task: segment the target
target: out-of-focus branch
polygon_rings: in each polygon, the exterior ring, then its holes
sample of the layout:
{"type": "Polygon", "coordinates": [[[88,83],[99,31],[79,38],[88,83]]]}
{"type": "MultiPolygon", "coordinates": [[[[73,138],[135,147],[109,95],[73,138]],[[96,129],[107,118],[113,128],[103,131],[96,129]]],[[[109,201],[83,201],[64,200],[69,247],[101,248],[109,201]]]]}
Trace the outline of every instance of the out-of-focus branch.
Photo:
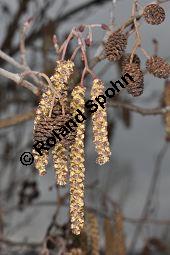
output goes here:
{"type": "Polygon", "coordinates": [[[0,243],[1,243],[5,244],[9,246],[22,247],[37,248],[42,246],[42,243],[37,243],[39,242],[35,243],[31,242],[32,243],[22,242],[12,241],[12,240],[4,238],[0,238],[0,243]]]}
{"type": "Polygon", "coordinates": [[[158,108],[160,107],[152,108],[153,109],[149,108],[143,108],[132,104],[126,103],[119,101],[111,101],[113,102],[109,103],[109,106],[112,106],[118,108],[122,108],[130,110],[130,111],[138,113],[144,116],[151,115],[161,115],[165,114],[165,113],[170,111],[170,107],[158,108]]]}
{"type": "Polygon", "coordinates": [[[33,111],[32,111],[25,113],[16,115],[13,117],[5,119],[0,120],[0,128],[5,128],[16,125],[31,119],[34,117],[35,113],[34,109],[33,111]]]}
{"type": "MultiPolygon", "coordinates": [[[[141,107],[131,104],[118,101],[114,101],[109,104],[109,105],[117,108],[122,108],[130,110],[130,111],[138,113],[144,116],[151,115],[162,115],[170,111],[170,107],[160,108],[145,109],[141,107]]],[[[2,120],[0,120],[0,128],[4,128],[22,123],[23,122],[29,120],[33,118],[35,114],[35,112],[34,110],[27,113],[17,115],[13,117],[2,120]]],[[[1,72],[1,68],[0,70],[1,72]]]]}
{"type": "Polygon", "coordinates": [[[28,89],[34,93],[35,95],[39,95],[39,89],[35,86],[29,82],[25,80],[17,73],[13,73],[1,68],[0,69],[0,76],[2,76],[9,79],[13,81],[18,85],[19,85],[28,89]]]}
{"type": "MultiPolygon", "coordinates": [[[[160,151],[156,159],[155,164],[154,170],[149,187],[148,192],[144,206],[141,214],[141,218],[143,219],[148,217],[148,213],[152,202],[153,197],[160,174],[161,170],[161,165],[163,161],[163,159],[167,151],[169,144],[167,143],[166,142],[160,151]]],[[[142,232],[143,223],[141,220],[136,226],[130,247],[130,251],[134,251],[135,247],[137,244],[141,230],[142,232]]]]}
{"type": "Polygon", "coordinates": [[[0,58],[1,58],[7,62],[15,67],[24,71],[26,70],[24,69],[26,69],[24,65],[21,64],[14,60],[15,59],[11,57],[1,50],[0,51],[0,58]]]}

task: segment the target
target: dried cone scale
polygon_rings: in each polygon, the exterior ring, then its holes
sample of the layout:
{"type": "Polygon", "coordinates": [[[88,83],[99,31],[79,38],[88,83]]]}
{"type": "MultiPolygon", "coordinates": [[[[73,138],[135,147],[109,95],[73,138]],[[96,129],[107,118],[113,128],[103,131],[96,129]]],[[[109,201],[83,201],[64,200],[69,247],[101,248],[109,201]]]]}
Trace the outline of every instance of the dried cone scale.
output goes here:
{"type": "Polygon", "coordinates": [[[156,4],[151,4],[147,5],[144,9],[143,16],[145,20],[148,24],[157,25],[161,24],[165,19],[165,12],[164,10],[160,5],[156,4]]]}
{"type": "MultiPolygon", "coordinates": [[[[168,79],[165,83],[164,96],[164,101],[165,107],[170,107],[170,82],[168,79]]],[[[167,141],[170,141],[170,111],[166,113],[165,114],[165,125],[166,137],[167,141]]]]}
{"type": "MultiPolygon", "coordinates": [[[[96,112],[92,113],[92,117],[93,135],[93,139],[98,156],[96,162],[101,165],[104,164],[109,161],[111,153],[109,145],[108,137],[107,122],[107,112],[105,107],[104,109],[99,106],[96,112]]],[[[95,100],[96,97],[104,94],[104,85],[102,81],[98,79],[94,79],[91,91],[91,96],[92,100],[95,100]]]]}
{"type": "MultiPolygon", "coordinates": [[[[52,80],[54,90],[52,90],[52,88],[48,87],[48,88],[43,94],[36,112],[36,115],[34,123],[34,135],[33,139],[35,144],[38,140],[45,143],[47,138],[51,136],[52,128],[53,130],[56,119],[55,121],[55,116],[51,117],[49,117],[54,97],[54,92],[55,90],[56,96],[55,101],[57,109],[58,110],[60,110],[60,105],[57,98],[58,96],[62,97],[62,90],[66,92],[66,85],[68,82],[70,76],[73,72],[74,64],[72,61],[67,61],[63,60],[65,61],[57,61],[57,65],[56,67],[54,76],[51,77],[51,82],[52,80]]],[[[35,166],[37,170],[38,170],[40,175],[44,175],[46,172],[45,168],[48,162],[48,151],[44,151],[42,156],[40,156],[38,152],[34,149],[33,148],[33,153],[35,161],[35,166]]]]}
{"type": "Polygon", "coordinates": [[[165,79],[169,77],[170,75],[170,66],[163,58],[156,56],[154,56],[152,57],[146,61],[146,69],[147,69],[149,73],[153,74],[155,77],[159,78],[163,78],[165,79]]]}
{"type": "Polygon", "coordinates": [[[124,74],[127,73],[132,77],[134,81],[129,81],[129,84],[126,86],[128,93],[135,97],[138,96],[139,96],[143,93],[144,83],[144,77],[142,71],[140,70],[140,66],[137,64],[133,63],[131,64],[129,63],[125,65],[123,71],[124,74]]]}
{"type": "MultiPolygon", "coordinates": [[[[84,143],[85,123],[83,122],[78,124],[76,136],[74,144],[71,146],[70,155],[70,208],[71,228],[73,233],[77,235],[80,234],[81,230],[83,229],[84,223],[84,180],[85,170],[84,161],[85,163],[84,154],[84,143]]],[[[79,109],[83,114],[84,112],[85,98],[85,88],[81,86],[76,86],[73,91],[72,94],[72,98],[71,107],[72,111],[76,114],[76,110],[79,109]]]]}
{"type": "Polygon", "coordinates": [[[119,60],[122,56],[126,47],[127,43],[127,36],[121,32],[119,31],[115,31],[117,32],[113,32],[108,38],[105,44],[104,45],[105,57],[110,61],[114,61],[119,60]]]}

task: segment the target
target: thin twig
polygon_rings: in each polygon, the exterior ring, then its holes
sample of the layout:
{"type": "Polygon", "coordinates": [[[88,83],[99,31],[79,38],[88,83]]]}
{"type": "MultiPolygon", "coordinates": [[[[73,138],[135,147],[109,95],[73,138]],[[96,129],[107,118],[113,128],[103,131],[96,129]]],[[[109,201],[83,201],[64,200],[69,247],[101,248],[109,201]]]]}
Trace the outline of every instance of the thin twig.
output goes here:
{"type": "MultiPolygon", "coordinates": [[[[140,218],[143,219],[147,218],[148,216],[148,212],[150,208],[153,196],[153,194],[154,194],[158,179],[160,174],[162,162],[169,145],[168,143],[165,143],[161,150],[160,151],[155,162],[154,171],[151,179],[151,183],[150,183],[148,192],[145,203],[143,208],[142,213],[140,218]]],[[[137,224],[132,240],[130,247],[130,251],[132,252],[137,244],[138,239],[143,227],[143,222],[139,222],[139,224],[137,224]]]]}
{"type": "Polygon", "coordinates": [[[39,89],[35,86],[29,82],[23,79],[21,75],[16,73],[17,74],[15,74],[4,69],[0,68],[0,75],[4,77],[14,81],[17,84],[28,89],[34,93],[35,95],[39,95],[39,89]]]}
{"type": "Polygon", "coordinates": [[[12,126],[23,123],[24,122],[33,118],[35,114],[35,111],[34,110],[26,113],[19,114],[9,118],[3,119],[0,120],[0,128],[3,129],[1,128],[6,128],[12,126]]]}

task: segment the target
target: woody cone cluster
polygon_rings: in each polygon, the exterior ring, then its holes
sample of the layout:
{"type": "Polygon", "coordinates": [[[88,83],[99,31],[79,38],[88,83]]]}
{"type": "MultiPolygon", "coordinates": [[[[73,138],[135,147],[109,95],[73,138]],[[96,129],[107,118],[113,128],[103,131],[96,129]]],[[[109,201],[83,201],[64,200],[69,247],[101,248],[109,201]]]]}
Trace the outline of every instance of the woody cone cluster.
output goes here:
{"type": "MultiPolygon", "coordinates": [[[[84,223],[84,180],[85,170],[84,161],[85,163],[84,154],[84,143],[85,123],[83,122],[78,125],[74,144],[71,146],[70,157],[70,208],[71,226],[72,232],[77,235],[80,234],[81,230],[83,229],[84,223]]],[[[72,93],[72,97],[71,108],[73,114],[76,113],[77,108],[78,109],[84,114],[85,97],[85,88],[78,85],[74,89],[72,93]]]]}
{"type": "MultiPolygon", "coordinates": [[[[93,136],[93,139],[98,156],[96,162],[101,165],[104,164],[109,161],[111,153],[108,139],[107,120],[107,115],[106,108],[103,109],[100,105],[96,112],[92,113],[93,136]]],[[[94,79],[91,91],[91,96],[92,100],[95,100],[96,97],[104,94],[104,85],[102,81],[98,79],[94,79]]]]}

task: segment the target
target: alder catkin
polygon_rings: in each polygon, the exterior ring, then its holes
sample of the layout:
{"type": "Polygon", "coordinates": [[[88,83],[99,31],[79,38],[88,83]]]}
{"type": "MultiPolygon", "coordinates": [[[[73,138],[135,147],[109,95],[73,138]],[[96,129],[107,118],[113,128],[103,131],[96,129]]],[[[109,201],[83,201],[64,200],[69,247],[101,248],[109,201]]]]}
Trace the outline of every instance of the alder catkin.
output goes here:
{"type": "Polygon", "coordinates": [[[91,251],[90,254],[95,255],[99,255],[99,228],[97,218],[95,215],[95,214],[88,212],[86,216],[87,218],[87,226],[88,236],[90,240],[91,251]]]}
{"type": "MultiPolygon", "coordinates": [[[[50,89],[47,89],[42,95],[40,102],[36,111],[36,113],[34,123],[33,139],[34,143],[39,142],[37,141],[45,142],[47,138],[46,138],[48,133],[50,133],[51,129],[51,125],[48,124],[49,121],[48,116],[50,111],[53,95],[50,89]]],[[[35,167],[39,172],[40,175],[44,175],[46,172],[45,168],[48,163],[48,151],[42,151],[43,155],[41,157],[40,155],[34,148],[32,151],[34,157],[35,167]]]]}
{"type": "Polygon", "coordinates": [[[56,66],[54,74],[50,79],[53,84],[58,97],[63,91],[64,91],[66,87],[70,77],[74,70],[74,63],[70,60],[60,60],[56,62],[56,66]]]}
{"type": "MultiPolygon", "coordinates": [[[[71,144],[70,157],[70,208],[71,226],[72,232],[77,235],[80,234],[81,230],[83,229],[84,223],[84,180],[85,170],[84,161],[85,163],[84,154],[84,143],[85,123],[83,122],[79,123],[78,124],[77,131],[74,144],[72,146],[71,144]]],[[[81,86],[77,85],[74,89],[72,93],[71,109],[73,113],[73,115],[77,113],[76,110],[79,109],[83,114],[84,112],[85,100],[85,88],[81,86]]]]}
{"type": "MultiPolygon", "coordinates": [[[[165,82],[164,93],[164,103],[165,107],[170,107],[170,80],[168,80],[165,82]]],[[[165,114],[164,121],[165,119],[165,124],[166,140],[169,141],[170,141],[170,111],[168,112],[166,112],[165,114]]]]}
{"type": "Polygon", "coordinates": [[[53,149],[52,148],[52,153],[54,165],[55,174],[56,178],[56,183],[59,185],[66,185],[67,181],[68,173],[68,151],[61,143],[57,143],[53,149]]]}
{"type": "Polygon", "coordinates": [[[121,210],[118,209],[115,213],[114,216],[114,223],[113,240],[113,255],[126,255],[126,248],[124,235],[124,231],[123,216],[121,210]]]}
{"type": "MultiPolygon", "coordinates": [[[[56,93],[59,98],[59,99],[54,105],[54,106],[51,117],[54,120],[53,129],[56,132],[61,129],[62,129],[65,124],[71,117],[68,100],[68,82],[70,77],[74,70],[74,64],[73,62],[69,60],[68,61],[62,60],[64,61],[57,61],[57,65],[53,76],[50,78],[53,85],[55,89],[56,93]]],[[[74,134],[70,134],[70,132],[69,131],[67,136],[62,137],[61,141],[57,141],[56,145],[52,148],[52,156],[53,160],[56,179],[56,183],[59,185],[66,185],[67,181],[68,171],[68,151],[69,147],[74,141],[74,134]]]]}
{"type": "MultiPolygon", "coordinates": [[[[50,78],[53,86],[53,91],[50,85],[48,88],[42,95],[39,105],[37,109],[35,118],[34,123],[34,135],[33,133],[34,138],[33,139],[35,143],[39,141],[43,142],[45,143],[47,138],[49,137],[52,130],[54,124],[53,119],[49,116],[51,109],[54,97],[54,93],[56,93],[56,97],[54,101],[54,102],[58,100],[57,96],[61,98],[64,94],[66,99],[67,84],[71,74],[73,73],[74,67],[74,63],[71,61],[60,60],[55,63],[57,64],[54,75],[50,78]]],[[[48,151],[43,151],[43,155],[41,157],[39,154],[35,149],[32,150],[35,162],[35,166],[38,170],[40,175],[44,175],[46,172],[45,168],[48,162],[48,151]]]]}
{"type": "MultiPolygon", "coordinates": [[[[96,162],[101,165],[104,164],[109,161],[111,153],[108,139],[108,135],[107,124],[108,126],[107,119],[107,112],[105,106],[104,109],[100,106],[98,106],[98,108],[96,112],[92,113],[92,117],[93,135],[93,139],[98,156],[96,162]]],[[[104,93],[104,85],[102,81],[98,79],[94,79],[91,91],[91,99],[94,100],[97,96],[105,94],[104,93]]]]}

